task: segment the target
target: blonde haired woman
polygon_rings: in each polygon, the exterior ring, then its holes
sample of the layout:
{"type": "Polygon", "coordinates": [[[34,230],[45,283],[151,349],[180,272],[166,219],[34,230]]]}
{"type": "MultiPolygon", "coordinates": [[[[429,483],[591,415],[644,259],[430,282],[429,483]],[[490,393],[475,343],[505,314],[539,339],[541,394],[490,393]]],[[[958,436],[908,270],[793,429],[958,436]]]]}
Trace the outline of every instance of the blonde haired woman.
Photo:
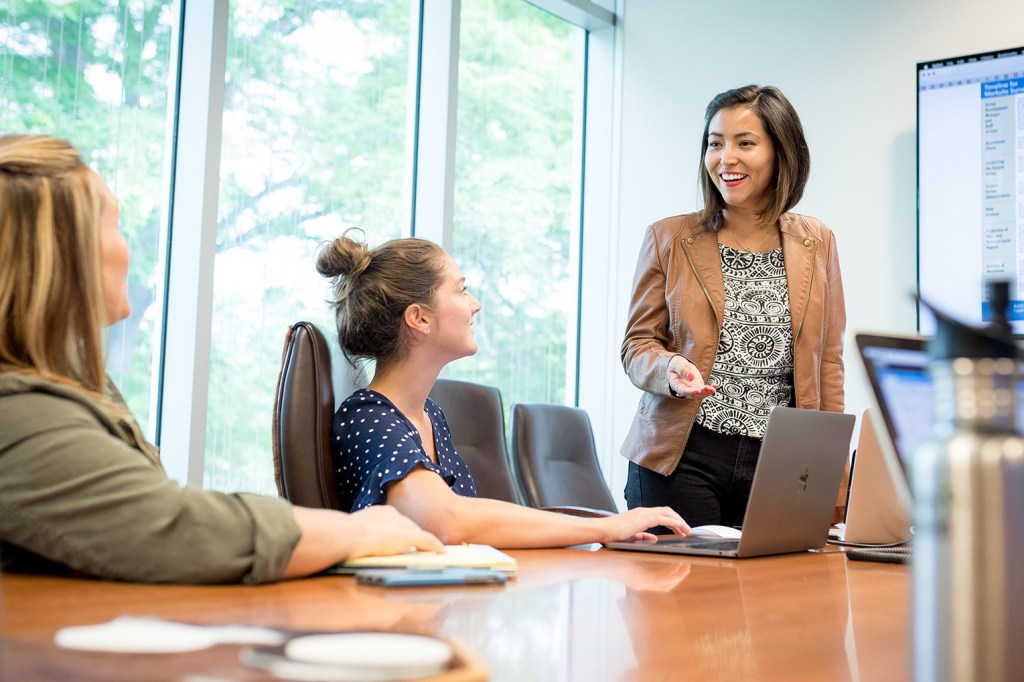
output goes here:
{"type": "Polygon", "coordinates": [[[323,247],[317,262],[318,272],[334,281],[336,319],[341,347],[349,357],[373,358],[376,362],[374,377],[367,389],[359,390],[342,403],[335,417],[332,442],[341,498],[353,511],[377,504],[390,504],[448,543],[475,542],[507,548],[549,547],[650,537],[646,529],[663,526],[682,535],[690,530],[682,518],[668,507],[634,509],[626,513],[600,518],[583,518],[542,511],[498,500],[477,498],[471,474],[453,445],[445,416],[428,394],[444,365],[477,352],[471,323],[481,304],[466,288],[465,279],[454,261],[437,245],[422,239],[396,239],[371,250],[344,235],[323,247]]]}
{"type": "Polygon", "coordinates": [[[0,539],[4,566],[21,570],[68,569],[108,579],[153,582],[207,583],[230,582],[260,583],[310,574],[346,558],[369,554],[396,553],[410,548],[441,549],[438,540],[392,509],[379,506],[354,515],[293,507],[281,499],[245,494],[227,494],[180,487],[165,476],[156,447],[148,443],[104,370],[104,329],[130,313],[126,287],[129,256],[127,243],[118,230],[118,206],[108,187],[68,142],[47,136],[0,136],[0,365],[0,539]]]}

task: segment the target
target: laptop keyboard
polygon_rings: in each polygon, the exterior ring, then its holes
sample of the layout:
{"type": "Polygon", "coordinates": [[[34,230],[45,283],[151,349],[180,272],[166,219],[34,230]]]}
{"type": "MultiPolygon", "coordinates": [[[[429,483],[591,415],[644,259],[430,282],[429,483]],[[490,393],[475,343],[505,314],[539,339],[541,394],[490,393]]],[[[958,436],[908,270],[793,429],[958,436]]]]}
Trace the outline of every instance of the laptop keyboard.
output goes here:
{"type": "Polygon", "coordinates": [[[704,537],[695,537],[691,536],[683,538],[671,538],[666,541],[665,539],[659,540],[659,543],[663,544],[684,545],[703,549],[722,550],[736,549],[740,540],[732,539],[723,539],[717,540],[704,537]]]}

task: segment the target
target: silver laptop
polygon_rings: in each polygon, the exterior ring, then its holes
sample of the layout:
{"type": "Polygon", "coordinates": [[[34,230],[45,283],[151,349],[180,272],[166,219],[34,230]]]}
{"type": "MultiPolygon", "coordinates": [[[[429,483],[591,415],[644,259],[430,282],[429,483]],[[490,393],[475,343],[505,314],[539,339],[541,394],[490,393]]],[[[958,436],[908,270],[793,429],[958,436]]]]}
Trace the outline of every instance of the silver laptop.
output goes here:
{"type": "Polygon", "coordinates": [[[908,478],[909,460],[915,449],[931,436],[933,425],[933,389],[925,343],[923,338],[857,333],[855,340],[878,407],[866,410],[862,418],[860,435],[854,457],[844,540],[851,544],[882,545],[907,541],[912,535],[912,501],[908,478]]]}
{"type": "Polygon", "coordinates": [[[803,551],[822,546],[826,543],[856,417],[846,414],[778,407],[771,413],[756,468],[740,539],[723,539],[704,536],[676,537],[659,537],[657,541],[629,541],[605,543],[605,548],[664,553],[742,558],[803,551]]]}

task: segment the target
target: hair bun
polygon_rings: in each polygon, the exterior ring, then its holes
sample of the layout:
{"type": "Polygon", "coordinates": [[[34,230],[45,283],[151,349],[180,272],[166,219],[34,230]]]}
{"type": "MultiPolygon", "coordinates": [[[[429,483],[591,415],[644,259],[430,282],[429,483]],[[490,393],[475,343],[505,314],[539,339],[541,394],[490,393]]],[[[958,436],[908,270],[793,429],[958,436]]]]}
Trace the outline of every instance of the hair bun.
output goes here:
{"type": "Polygon", "coordinates": [[[323,246],[317,258],[316,266],[319,273],[325,277],[335,277],[344,276],[349,279],[357,277],[368,268],[372,260],[372,256],[367,246],[348,237],[347,233],[323,246]]]}

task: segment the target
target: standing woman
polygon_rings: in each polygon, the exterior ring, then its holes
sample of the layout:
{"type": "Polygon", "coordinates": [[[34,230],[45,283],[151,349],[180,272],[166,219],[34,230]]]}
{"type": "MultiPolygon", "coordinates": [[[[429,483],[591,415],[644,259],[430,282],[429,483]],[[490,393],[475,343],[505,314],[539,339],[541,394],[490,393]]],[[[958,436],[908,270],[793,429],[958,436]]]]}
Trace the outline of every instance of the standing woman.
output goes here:
{"type": "Polygon", "coordinates": [[[180,486],[165,475],[157,448],[148,442],[105,371],[105,329],[130,313],[126,282],[129,264],[129,246],[119,230],[118,204],[107,185],[67,141],[47,136],[0,136],[0,549],[4,569],[79,572],[106,579],[145,582],[200,583],[262,583],[311,574],[349,557],[405,552],[410,546],[441,550],[439,541],[391,509],[379,507],[356,514],[295,507],[278,498],[247,494],[229,494],[180,486]]]}
{"type": "Polygon", "coordinates": [[[437,244],[421,239],[396,239],[371,250],[344,235],[323,247],[317,261],[318,272],[333,280],[335,312],[340,345],[349,358],[372,358],[376,364],[369,388],[356,391],[341,404],[335,416],[332,444],[341,500],[353,512],[370,505],[389,504],[449,545],[472,541],[504,548],[548,547],[649,537],[645,529],[662,526],[683,535],[690,529],[678,514],[667,508],[637,508],[622,514],[598,518],[583,518],[543,511],[493,499],[477,498],[471,474],[453,446],[446,417],[428,396],[441,370],[451,361],[475,354],[477,346],[471,324],[481,305],[468,290],[458,266],[437,244]]]}
{"type": "MultiPolygon", "coordinates": [[[[810,158],[801,123],[791,104],[777,88],[750,85],[718,94],[707,106],[699,170],[704,207],[700,212],[661,219],[647,229],[639,254],[621,358],[632,383],[645,391],[621,451],[630,460],[625,493],[628,506],[669,505],[693,524],[742,525],[755,466],[770,412],[776,405],[840,412],[844,409],[842,344],[845,325],[844,299],[834,234],[817,219],[789,212],[801,198],[809,174],[810,158]]],[[[846,502],[843,489],[837,502],[837,518],[846,502]]]]}

